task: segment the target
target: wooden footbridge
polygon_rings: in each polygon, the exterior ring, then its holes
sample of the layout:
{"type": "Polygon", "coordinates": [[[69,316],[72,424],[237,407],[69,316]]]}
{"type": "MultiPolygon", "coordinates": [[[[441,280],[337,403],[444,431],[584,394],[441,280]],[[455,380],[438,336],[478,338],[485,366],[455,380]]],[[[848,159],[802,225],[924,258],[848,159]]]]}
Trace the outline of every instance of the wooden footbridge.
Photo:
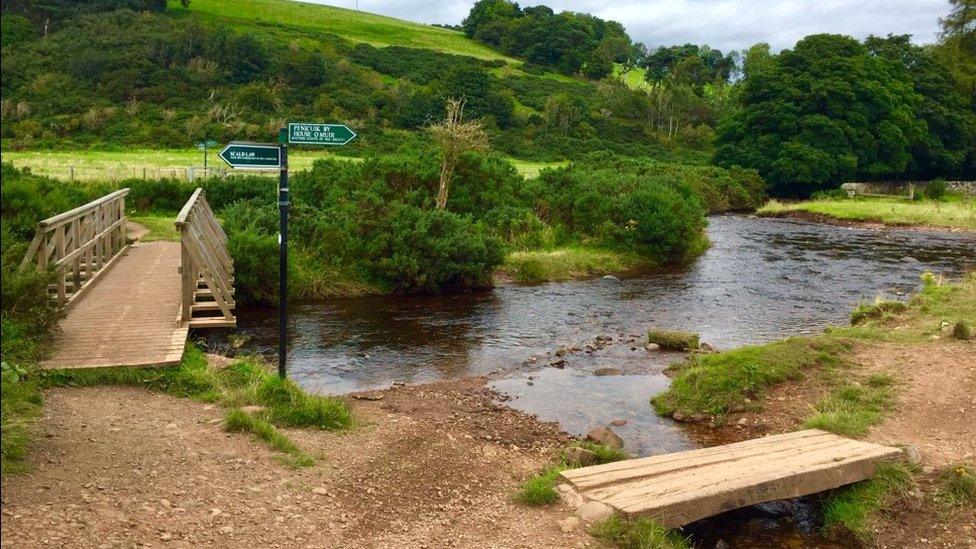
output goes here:
{"type": "Polygon", "coordinates": [[[748,505],[813,494],[869,478],[879,462],[895,458],[903,453],[900,449],[852,440],[819,430],[812,429],[719,446],[568,470],[561,473],[585,500],[601,502],[625,518],[650,517],[668,527],[679,527],[703,518],[748,505]]]}
{"type": "Polygon", "coordinates": [[[52,297],[64,307],[65,317],[60,321],[50,357],[40,365],[44,368],[88,368],[92,367],[170,365],[180,362],[189,328],[232,327],[236,325],[234,313],[233,264],[226,247],[226,236],[208,204],[201,188],[194,192],[175,221],[180,237],[180,242],[130,242],[124,200],[129,190],[122,189],[74,209],[41,221],[22,264],[53,272],[54,282],[50,287],[52,297]]]}

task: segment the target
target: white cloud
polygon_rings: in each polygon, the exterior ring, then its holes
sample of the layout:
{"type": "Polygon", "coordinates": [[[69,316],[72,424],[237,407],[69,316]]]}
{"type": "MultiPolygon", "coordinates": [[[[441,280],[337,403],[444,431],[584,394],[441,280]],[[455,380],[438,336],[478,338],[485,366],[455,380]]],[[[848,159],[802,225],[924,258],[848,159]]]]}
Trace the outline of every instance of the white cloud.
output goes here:
{"type": "MultiPolygon", "coordinates": [[[[938,19],[948,12],[948,0],[656,0],[648,1],[626,0],[610,3],[603,0],[540,0],[523,5],[546,4],[557,11],[568,10],[586,12],[623,23],[631,37],[651,47],[687,43],[706,44],[724,50],[743,49],[762,41],[770,43],[774,50],[791,47],[805,35],[825,32],[850,35],[860,39],[872,34],[912,34],[917,43],[934,42],[938,31],[938,19]]],[[[458,24],[465,17],[473,2],[469,0],[359,0],[358,9],[420,22],[458,24]]],[[[357,0],[311,0],[320,3],[356,9],[357,0]]]]}

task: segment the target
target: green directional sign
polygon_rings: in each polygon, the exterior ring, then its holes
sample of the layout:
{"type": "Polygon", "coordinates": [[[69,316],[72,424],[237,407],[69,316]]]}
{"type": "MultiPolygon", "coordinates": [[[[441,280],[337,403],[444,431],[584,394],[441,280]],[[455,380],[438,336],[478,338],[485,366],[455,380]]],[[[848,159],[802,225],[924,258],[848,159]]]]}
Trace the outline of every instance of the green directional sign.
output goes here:
{"type": "Polygon", "coordinates": [[[231,142],[220,151],[219,156],[231,167],[239,169],[276,169],[281,167],[281,154],[279,146],[271,144],[267,144],[243,142],[231,142]]]}
{"type": "Polygon", "coordinates": [[[196,143],[197,148],[202,151],[217,146],[218,144],[217,142],[211,139],[209,139],[196,143]]]}
{"type": "Polygon", "coordinates": [[[356,137],[356,133],[351,130],[348,126],[341,124],[303,123],[288,123],[288,143],[295,144],[338,146],[347,144],[356,137]]]}

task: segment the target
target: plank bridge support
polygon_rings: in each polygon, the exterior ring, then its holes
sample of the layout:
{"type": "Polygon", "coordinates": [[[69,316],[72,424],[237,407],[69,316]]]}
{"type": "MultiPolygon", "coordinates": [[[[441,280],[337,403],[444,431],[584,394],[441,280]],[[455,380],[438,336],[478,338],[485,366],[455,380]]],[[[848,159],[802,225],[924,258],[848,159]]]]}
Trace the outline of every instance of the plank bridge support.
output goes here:
{"type": "Polygon", "coordinates": [[[749,505],[813,494],[869,478],[880,462],[897,458],[903,453],[901,449],[853,440],[820,430],[812,429],[749,440],[732,444],[655,456],[563,471],[560,475],[571,484],[584,499],[603,503],[625,518],[650,517],[671,528],[682,526],[700,519],[749,505]]]}
{"type": "Polygon", "coordinates": [[[197,188],[182,209],[177,218],[175,224],[180,235],[181,249],[181,306],[179,322],[192,328],[236,327],[236,321],[233,311],[235,307],[233,280],[233,262],[227,249],[227,237],[207,201],[203,188],[197,188]]]}
{"type": "Polygon", "coordinates": [[[124,188],[81,206],[38,222],[35,235],[20,266],[24,268],[33,263],[37,269],[44,271],[52,269],[56,278],[49,290],[62,306],[68,307],[108,269],[128,246],[126,230],[125,199],[130,189],[124,188]]]}

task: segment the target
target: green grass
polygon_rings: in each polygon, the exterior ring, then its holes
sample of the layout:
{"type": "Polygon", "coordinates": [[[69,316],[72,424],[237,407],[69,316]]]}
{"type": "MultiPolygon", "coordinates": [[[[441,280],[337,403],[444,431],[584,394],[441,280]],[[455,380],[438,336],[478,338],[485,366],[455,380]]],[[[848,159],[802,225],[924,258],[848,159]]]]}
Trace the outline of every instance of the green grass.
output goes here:
{"type": "Polygon", "coordinates": [[[910,299],[906,308],[897,314],[867,314],[856,326],[828,328],[822,335],[790,338],[762,345],[747,346],[718,353],[691,357],[673,368],[675,376],[667,390],[651,400],[659,414],[683,417],[712,415],[720,418],[730,411],[758,407],[767,388],[788,380],[799,380],[810,373],[838,392],[828,396],[818,414],[818,423],[833,430],[859,429],[858,423],[869,425],[878,419],[870,409],[886,402],[890,384],[882,383],[875,388],[869,385],[880,381],[869,378],[862,390],[846,389],[839,375],[841,367],[850,366],[848,357],[855,343],[884,341],[905,344],[927,344],[933,336],[950,337],[956,323],[976,324],[976,273],[970,273],[956,283],[948,283],[929,273],[922,275],[923,289],[910,299]]]}
{"type": "Polygon", "coordinates": [[[815,404],[813,413],[804,424],[804,428],[814,428],[826,430],[843,436],[858,437],[865,435],[870,427],[882,421],[886,412],[891,408],[894,399],[893,378],[884,374],[876,374],[871,376],[863,383],[854,382],[846,383],[835,389],[815,404]]]}
{"type": "Polygon", "coordinates": [[[552,250],[515,251],[507,256],[503,265],[499,268],[498,273],[523,283],[534,283],[552,281],[559,281],[611,274],[623,274],[650,266],[646,260],[636,255],[601,249],[582,247],[563,247],[552,250]]]}
{"type": "Polygon", "coordinates": [[[976,199],[972,198],[947,201],[918,200],[912,201],[900,198],[868,198],[812,200],[794,203],[783,203],[772,200],[756,211],[760,215],[773,216],[782,215],[792,212],[806,212],[843,220],[880,222],[889,225],[942,227],[976,231],[976,199]]]}
{"type": "Polygon", "coordinates": [[[534,178],[544,169],[562,167],[567,166],[570,161],[550,162],[530,161],[511,158],[509,160],[520,174],[527,179],[534,178]]]}
{"type": "Polygon", "coordinates": [[[630,70],[623,74],[622,75],[623,65],[614,63],[614,68],[613,75],[624,83],[629,88],[635,90],[644,90],[650,87],[648,83],[645,79],[646,70],[638,67],[630,70]]]}
{"type": "MultiPolygon", "coordinates": [[[[559,472],[576,467],[578,465],[566,463],[564,451],[557,463],[547,467],[540,472],[530,477],[519,485],[514,498],[517,502],[532,506],[538,506],[552,504],[559,498],[555,487],[560,478],[559,472]]],[[[589,441],[576,441],[569,446],[572,447],[578,446],[593,452],[597,464],[609,463],[629,459],[630,455],[625,451],[589,441]]]]}
{"type": "Polygon", "coordinates": [[[27,455],[30,422],[37,416],[41,408],[42,397],[34,381],[22,375],[24,371],[3,361],[3,378],[0,384],[0,475],[4,476],[24,471],[26,467],[25,459],[27,455]]]}
{"type": "Polygon", "coordinates": [[[559,473],[568,467],[564,464],[557,464],[549,467],[529,478],[520,485],[514,497],[515,501],[524,504],[532,506],[539,506],[551,504],[557,501],[558,495],[555,486],[559,478],[559,473]]]}
{"type": "Polygon", "coordinates": [[[697,333],[673,330],[661,330],[653,329],[648,331],[648,343],[658,344],[661,349],[677,351],[686,351],[699,349],[700,345],[699,335],[697,333]]]}
{"type": "MultiPolygon", "coordinates": [[[[186,179],[186,167],[203,165],[202,153],[194,149],[136,149],[121,151],[102,151],[79,149],[63,151],[3,151],[3,160],[19,168],[30,168],[32,173],[69,181],[71,174],[70,167],[74,166],[74,181],[117,181],[129,178],[142,178],[145,169],[146,178],[153,179],[171,177],[186,179]]],[[[321,159],[335,159],[361,163],[363,158],[337,155],[323,150],[290,150],[289,155],[289,169],[296,171],[311,169],[314,162],[321,159]]],[[[540,171],[547,168],[565,166],[569,162],[536,162],[513,159],[508,159],[523,177],[530,178],[536,177],[540,171]]],[[[232,169],[216,156],[218,149],[211,149],[208,165],[233,173],[232,169]]],[[[251,172],[273,176],[276,172],[251,172]]]]}
{"type": "MultiPolygon", "coordinates": [[[[189,345],[179,367],[145,368],[126,367],[78,370],[61,370],[45,372],[40,377],[41,386],[69,386],[125,385],[143,387],[181,397],[216,403],[231,409],[250,405],[264,407],[261,411],[251,414],[253,418],[274,426],[315,428],[325,430],[342,430],[350,427],[353,422],[350,410],[344,399],[307,393],[290,380],[282,380],[264,364],[255,358],[246,358],[224,368],[216,368],[209,365],[203,352],[197,347],[189,345]]],[[[254,422],[253,428],[267,430],[262,424],[254,422]]],[[[250,430],[263,439],[264,435],[257,431],[250,430]]]]}
{"type": "Polygon", "coordinates": [[[958,463],[945,468],[938,479],[935,495],[935,500],[944,506],[952,508],[953,507],[976,506],[976,466],[972,463],[958,463]]]}
{"type": "MultiPolygon", "coordinates": [[[[186,179],[186,167],[203,166],[203,154],[195,149],[135,149],[123,151],[97,151],[80,149],[67,151],[3,151],[3,160],[19,168],[29,167],[33,173],[65,180],[70,179],[70,167],[74,166],[75,181],[114,181],[130,178],[142,178],[145,169],[146,178],[153,179],[171,177],[186,179]]],[[[329,158],[362,161],[358,158],[338,156],[325,151],[296,150],[289,152],[289,168],[297,171],[310,169],[315,160],[329,158]]],[[[232,171],[217,155],[219,148],[210,150],[208,166],[232,171]]]]}
{"type": "Polygon", "coordinates": [[[180,241],[180,236],[174,224],[175,216],[168,216],[156,214],[139,214],[135,215],[127,214],[128,219],[148,229],[149,233],[139,239],[143,242],[162,241],[180,241]]]}
{"type": "Polygon", "coordinates": [[[878,296],[873,303],[860,303],[851,314],[851,325],[857,325],[869,319],[880,319],[900,313],[907,309],[907,303],[899,301],[894,301],[884,300],[878,296]]]}
{"type": "Polygon", "coordinates": [[[851,346],[846,340],[828,337],[801,338],[795,337],[763,345],[747,346],[719,353],[694,356],[678,367],[677,374],[666,391],[652,399],[652,403],[659,414],[668,415],[692,416],[698,414],[721,416],[732,410],[746,407],[746,398],[753,402],[759,399],[768,388],[783,381],[801,378],[806,370],[826,368],[831,369],[845,364],[842,356],[851,346]]]}
{"type": "Polygon", "coordinates": [[[907,494],[914,484],[914,470],[906,464],[898,462],[880,463],[871,479],[831,492],[824,502],[823,529],[828,533],[837,529],[849,531],[864,543],[872,539],[878,513],[888,506],[892,501],[907,494]]]}
{"type": "Polygon", "coordinates": [[[692,547],[688,539],[681,536],[676,532],[668,529],[652,519],[645,518],[626,520],[614,515],[591,526],[589,530],[590,534],[605,542],[614,544],[623,549],[688,549],[692,547]]]}
{"type": "MultiPolygon", "coordinates": [[[[245,29],[260,25],[332,34],[353,42],[362,42],[377,46],[396,45],[406,47],[430,49],[442,52],[488,59],[513,60],[467,37],[461,32],[359,11],[304,2],[275,0],[193,0],[190,4],[189,11],[229,26],[245,29]]],[[[171,0],[168,4],[173,11],[183,11],[178,2],[171,0]]]]}
{"type": "Polygon", "coordinates": [[[630,459],[631,455],[624,450],[610,447],[603,444],[587,441],[576,441],[569,446],[574,447],[580,447],[593,453],[596,464],[603,464],[630,459]]]}
{"type": "Polygon", "coordinates": [[[228,410],[225,420],[225,430],[232,432],[250,432],[257,438],[265,442],[272,448],[288,456],[284,463],[294,467],[305,467],[314,465],[315,459],[300,450],[297,445],[284,435],[272,424],[256,417],[238,408],[228,410]]]}

